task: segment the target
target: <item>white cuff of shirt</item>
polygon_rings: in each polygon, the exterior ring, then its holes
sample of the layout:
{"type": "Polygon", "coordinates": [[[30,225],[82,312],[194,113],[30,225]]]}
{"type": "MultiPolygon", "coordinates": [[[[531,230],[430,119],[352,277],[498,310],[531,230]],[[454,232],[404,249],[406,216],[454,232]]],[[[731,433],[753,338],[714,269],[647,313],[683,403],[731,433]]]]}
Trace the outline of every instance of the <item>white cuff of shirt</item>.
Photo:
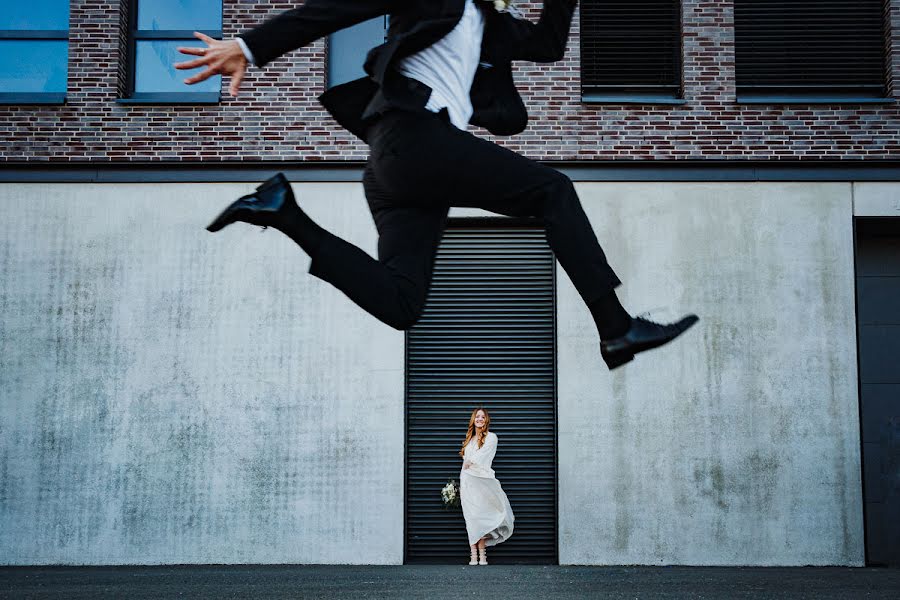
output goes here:
{"type": "Polygon", "coordinates": [[[239,45],[244,55],[250,64],[255,65],[255,61],[253,56],[249,48],[241,37],[236,37],[235,39],[239,45]]]}

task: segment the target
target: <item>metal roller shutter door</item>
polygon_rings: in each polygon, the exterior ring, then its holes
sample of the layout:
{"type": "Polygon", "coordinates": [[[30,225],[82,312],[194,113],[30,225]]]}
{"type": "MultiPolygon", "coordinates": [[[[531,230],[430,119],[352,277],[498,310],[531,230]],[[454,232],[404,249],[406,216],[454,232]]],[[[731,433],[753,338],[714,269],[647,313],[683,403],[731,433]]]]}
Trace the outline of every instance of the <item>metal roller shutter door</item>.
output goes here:
{"type": "Polygon", "coordinates": [[[867,565],[900,566],[900,473],[900,218],[857,218],[856,223],[856,260],[860,395],[863,476],[866,530],[867,565]]]}
{"type": "Polygon", "coordinates": [[[451,478],[458,482],[461,460],[458,454],[472,409],[482,404],[489,412],[500,443],[493,466],[516,516],[514,536],[489,551],[489,562],[557,564],[557,475],[555,389],[555,313],[554,260],[542,229],[528,226],[498,227],[490,220],[480,226],[448,227],[438,250],[433,281],[423,318],[407,335],[407,458],[406,563],[460,563],[468,560],[466,531],[461,511],[444,511],[438,491],[451,478]]]}

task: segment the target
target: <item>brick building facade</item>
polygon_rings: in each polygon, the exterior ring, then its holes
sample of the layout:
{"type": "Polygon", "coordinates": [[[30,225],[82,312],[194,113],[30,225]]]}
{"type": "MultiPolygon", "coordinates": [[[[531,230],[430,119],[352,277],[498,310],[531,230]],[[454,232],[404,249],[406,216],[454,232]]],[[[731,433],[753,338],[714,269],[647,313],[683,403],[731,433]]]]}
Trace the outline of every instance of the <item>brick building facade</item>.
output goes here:
{"type": "MultiPolygon", "coordinates": [[[[549,65],[515,63],[515,77],[530,112],[530,124],[523,134],[495,141],[535,159],[550,161],[609,161],[702,159],[717,160],[879,160],[900,159],[900,104],[743,104],[736,101],[732,0],[686,0],[682,3],[683,105],[582,103],[579,73],[579,15],[576,11],[565,60],[549,65]]],[[[315,99],[326,86],[326,40],[320,40],[261,69],[251,68],[239,98],[230,98],[225,89],[218,106],[125,105],[115,102],[120,97],[121,7],[119,0],[75,0],[71,3],[68,93],[65,106],[0,106],[0,115],[9,132],[0,148],[0,161],[16,163],[26,161],[358,161],[367,158],[367,146],[339,127],[315,99]]],[[[223,0],[223,34],[226,39],[295,4],[270,0],[223,0]]],[[[889,1],[887,88],[890,99],[900,97],[900,3],[889,1]]],[[[527,12],[533,20],[539,13],[539,3],[530,2],[527,12]]]]}

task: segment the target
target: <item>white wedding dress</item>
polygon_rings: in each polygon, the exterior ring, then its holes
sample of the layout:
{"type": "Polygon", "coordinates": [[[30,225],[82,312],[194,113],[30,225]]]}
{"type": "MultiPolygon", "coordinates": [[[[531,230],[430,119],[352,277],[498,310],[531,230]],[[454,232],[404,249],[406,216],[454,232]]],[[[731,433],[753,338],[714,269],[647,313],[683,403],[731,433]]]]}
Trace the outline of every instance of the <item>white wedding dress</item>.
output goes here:
{"type": "Polygon", "coordinates": [[[499,482],[495,477],[491,465],[496,452],[498,440],[497,435],[488,431],[482,448],[478,448],[475,436],[466,447],[463,459],[472,463],[468,469],[462,469],[460,476],[460,498],[468,536],[469,544],[474,545],[483,537],[488,536],[485,546],[492,546],[507,540],[513,534],[514,517],[510,504],[499,482]]]}

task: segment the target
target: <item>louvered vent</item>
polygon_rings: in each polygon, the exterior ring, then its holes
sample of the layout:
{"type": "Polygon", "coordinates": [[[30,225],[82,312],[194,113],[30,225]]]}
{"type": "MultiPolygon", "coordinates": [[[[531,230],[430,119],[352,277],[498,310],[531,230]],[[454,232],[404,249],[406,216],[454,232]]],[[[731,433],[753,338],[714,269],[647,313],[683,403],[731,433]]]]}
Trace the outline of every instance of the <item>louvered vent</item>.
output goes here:
{"type": "Polygon", "coordinates": [[[461,460],[458,454],[473,407],[481,405],[488,409],[500,443],[494,463],[495,472],[511,503],[516,519],[513,537],[489,551],[490,563],[557,563],[556,532],[556,489],[554,260],[542,229],[523,227],[448,227],[438,251],[433,281],[423,319],[407,334],[407,481],[406,562],[460,564],[468,561],[468,544],[462,512],[443,510],[439,490],[451,478],[458,482],[461,460]]]}
{"type": "Polygon", "coordinates": [[[861,93],[874,96],[882,96],[884,85],[885,45],[884,23],[886,7],[884,0],[735,0],[736,78],[739,93],[760,94],[861,93]]]}
{"type": "Polygon", "coordinates": [[[622,0],[616,1],[586,0],[581,3],[581,65],[583,93],[636,92],[677,95],[681,86],[680,2],[669,0],[622,0]]]}

